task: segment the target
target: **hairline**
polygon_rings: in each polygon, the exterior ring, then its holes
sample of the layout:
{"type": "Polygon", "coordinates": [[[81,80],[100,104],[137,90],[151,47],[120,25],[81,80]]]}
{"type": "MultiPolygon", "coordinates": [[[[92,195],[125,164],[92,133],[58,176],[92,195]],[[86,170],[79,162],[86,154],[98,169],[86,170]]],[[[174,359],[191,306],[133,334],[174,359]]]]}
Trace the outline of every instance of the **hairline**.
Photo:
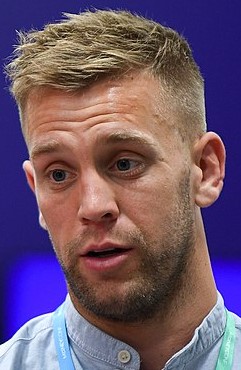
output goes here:
{"type": "Polygon", "coordinates": [[[129,72],[134,73],[137,77],[139,73],[140,74],[144,74],[151,77],[158,82],[160,88],[159,89],[160,94],[158,95],[158,99],[163,100],[164,104],[169,102],[167,109],[169,112],[173,111],[176,117],[177,129],[181,136],[183,141],[187,141],[191,142],[197,137],[198,137],[206,131],[205,123],[199,124],[200,130],[196,130],[196,134],[192,135],[188,133],[182,133],[186,130],[182,127],[184,122],[180,122],[177,116],[179,115],[182,107],[180,107],[181,103],[175,96],[174,88],[170,85],[172,84],[167,85],[163,80],[161,76],[156,74],[147,67],[142,69],[138,68],[129,68],[129,71],[127,73],[127,69],[120,70],[118,73],[111,73],[107,76],[102,76],[95,81],[91,81],[83,87],[69,89],[62,86],[58,88],[52,86],[47,84],[46,85],[36,86],[36,85],[29,89],[23,102],[17,102],[18,106],[22,132],[25,140],[27,144],[27,137],[28,137],[26,128],[27,124],[25,114],[27,103],[29,99],[34,92],[37,92],[40,96],[45,93],[46,90],[59,91],[69,93],[74,95],[79,94],[85,90],[99,83],[103,83],[106,81],[114,80],[123,79],[127,76],[129,72]],[[178,108],[173,109],[174,104],[178,108]]]}

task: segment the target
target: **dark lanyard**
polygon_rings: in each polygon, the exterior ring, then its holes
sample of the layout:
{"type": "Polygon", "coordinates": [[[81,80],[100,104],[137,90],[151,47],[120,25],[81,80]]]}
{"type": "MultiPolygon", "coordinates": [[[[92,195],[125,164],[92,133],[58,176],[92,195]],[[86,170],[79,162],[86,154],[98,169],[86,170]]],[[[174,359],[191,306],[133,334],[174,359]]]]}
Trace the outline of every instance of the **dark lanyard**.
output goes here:
{"type": "MultiPolygon", "coordinates": [[[[75,370],[70,351],[70,348],[67,333],[64,315],[64,305],[61,305],[54,313],[53,320],[54,340],[57,353],[60,370],[75,370]]],[[[225,331],[222,342],[215,370],[231,370],[232,368],[233,359],[235,343],[235,324],[233,316],[226,310],[226,326],[225,331]]]]}

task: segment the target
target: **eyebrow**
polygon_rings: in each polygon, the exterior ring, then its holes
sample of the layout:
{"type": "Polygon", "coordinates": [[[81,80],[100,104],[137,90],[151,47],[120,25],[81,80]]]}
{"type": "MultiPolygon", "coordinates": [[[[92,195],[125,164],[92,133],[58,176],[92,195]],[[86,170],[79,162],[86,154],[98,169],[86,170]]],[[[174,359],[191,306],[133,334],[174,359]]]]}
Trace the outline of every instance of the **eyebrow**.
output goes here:
{"type": "Polygon", "coordinates": [[[30,155],[31,159],[35,159],[37,157],[41,155],[48,154],[61,151],[62,147],[61,143],[58,141],[56,140],[52,140],[45,143],[36,144],[30,151],[30,155]]]}
{"type": "MultiPolygon", "coordinates": [[[[156,146],[156,144],[151,137],[146,134],[133,130],[121,130],[110,133],[107,137],[101,138],[97,141],[107,144],[130,143],[135,143],[147,146],[152,147],[156,146]]],[[[33,160],[42,155],[55,153],[59,152],[63,150],[63,145],[57,140],[53,140],[35,145],[30,151],[30,158],[33,160]]]]}
{"type": "Polygon", "coordinates": [[[121,131],[116,131],[110,134],[105,140],[106,143],[114,144],[124,142],[128,142],[126,143],[132,142],[148,146],[156,146],[156,144],[152,138],[148,135],[134,130],[119,130],[121,131]]]}

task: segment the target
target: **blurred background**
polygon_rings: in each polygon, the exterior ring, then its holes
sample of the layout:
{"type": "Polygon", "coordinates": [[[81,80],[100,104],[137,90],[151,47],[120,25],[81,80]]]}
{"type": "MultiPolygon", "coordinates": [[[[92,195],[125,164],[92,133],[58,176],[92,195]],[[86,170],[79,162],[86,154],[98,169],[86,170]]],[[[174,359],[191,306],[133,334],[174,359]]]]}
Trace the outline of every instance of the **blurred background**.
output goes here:
{"type": "MultiPolygon", "coordinates": [[[[46,23],[60,19],[62,12],[76,12],[93,7],[99,8],[128,9],[158,21],[177,30],[188,39],[206,82],[206,97],[207,119],[209,129],[218,133],[225,142],[227,151],[227,166],[225,186],[221,197],[217,203],[203,211],[212,263],[217,284],[224,297],[228,308],[241,315],[241,296],[240,292],[241,280],[241,214],[240,210],[241,198],[240,190],[241,174],[240,170],[241,144],[240,100],[241,74],[241,28],[240,24],[241,4],[239,0],[196,0],[151,0],[147,1],[129,0],[94,0],[90,1],[74,0],[43,1],[19,0],[0,0],[0,33],[1,45],[0,50],[1,64],[6,63],[16,41],[16,29],[28,30],[32,28],[40,28],[46,23]]],[[[1,129],[0,146],[1,167],[4,178],[0,185],[1,220],[0,249],[0,342],[5,341],[27,320],[39,314],[54,310],[59,305],[66,295],[65,283],[55,258],[47,234],[38,226],[38,214],[34,197],[26,183],[22,168],[22,161],[28,157],[25,145],[21,134],[17,109],[13,100],[9,94],[5,77],[0,73],[0,125],[1,129]]]]}

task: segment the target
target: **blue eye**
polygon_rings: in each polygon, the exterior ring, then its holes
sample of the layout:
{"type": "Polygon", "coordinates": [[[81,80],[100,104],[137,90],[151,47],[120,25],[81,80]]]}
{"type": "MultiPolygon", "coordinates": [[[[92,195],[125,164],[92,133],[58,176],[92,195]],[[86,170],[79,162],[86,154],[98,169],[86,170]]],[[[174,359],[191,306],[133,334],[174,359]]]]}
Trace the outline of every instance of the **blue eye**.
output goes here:
{"type": "Polygon", "coordinates": [[[119,171],[126,171],[130,170],[131,166],[130,160],[128,159],[123,158],[125,159],[121,159],[117,161],[116,165],[119,171]]]}
{"type": "Polygon", "coordinates": [[[56,182],[61,182],[65,181],[65,180],[67,176],[65,171],[60,169],[55,169],[57,170],[53,170],[51,175],[53,180],[56,182]]]}

